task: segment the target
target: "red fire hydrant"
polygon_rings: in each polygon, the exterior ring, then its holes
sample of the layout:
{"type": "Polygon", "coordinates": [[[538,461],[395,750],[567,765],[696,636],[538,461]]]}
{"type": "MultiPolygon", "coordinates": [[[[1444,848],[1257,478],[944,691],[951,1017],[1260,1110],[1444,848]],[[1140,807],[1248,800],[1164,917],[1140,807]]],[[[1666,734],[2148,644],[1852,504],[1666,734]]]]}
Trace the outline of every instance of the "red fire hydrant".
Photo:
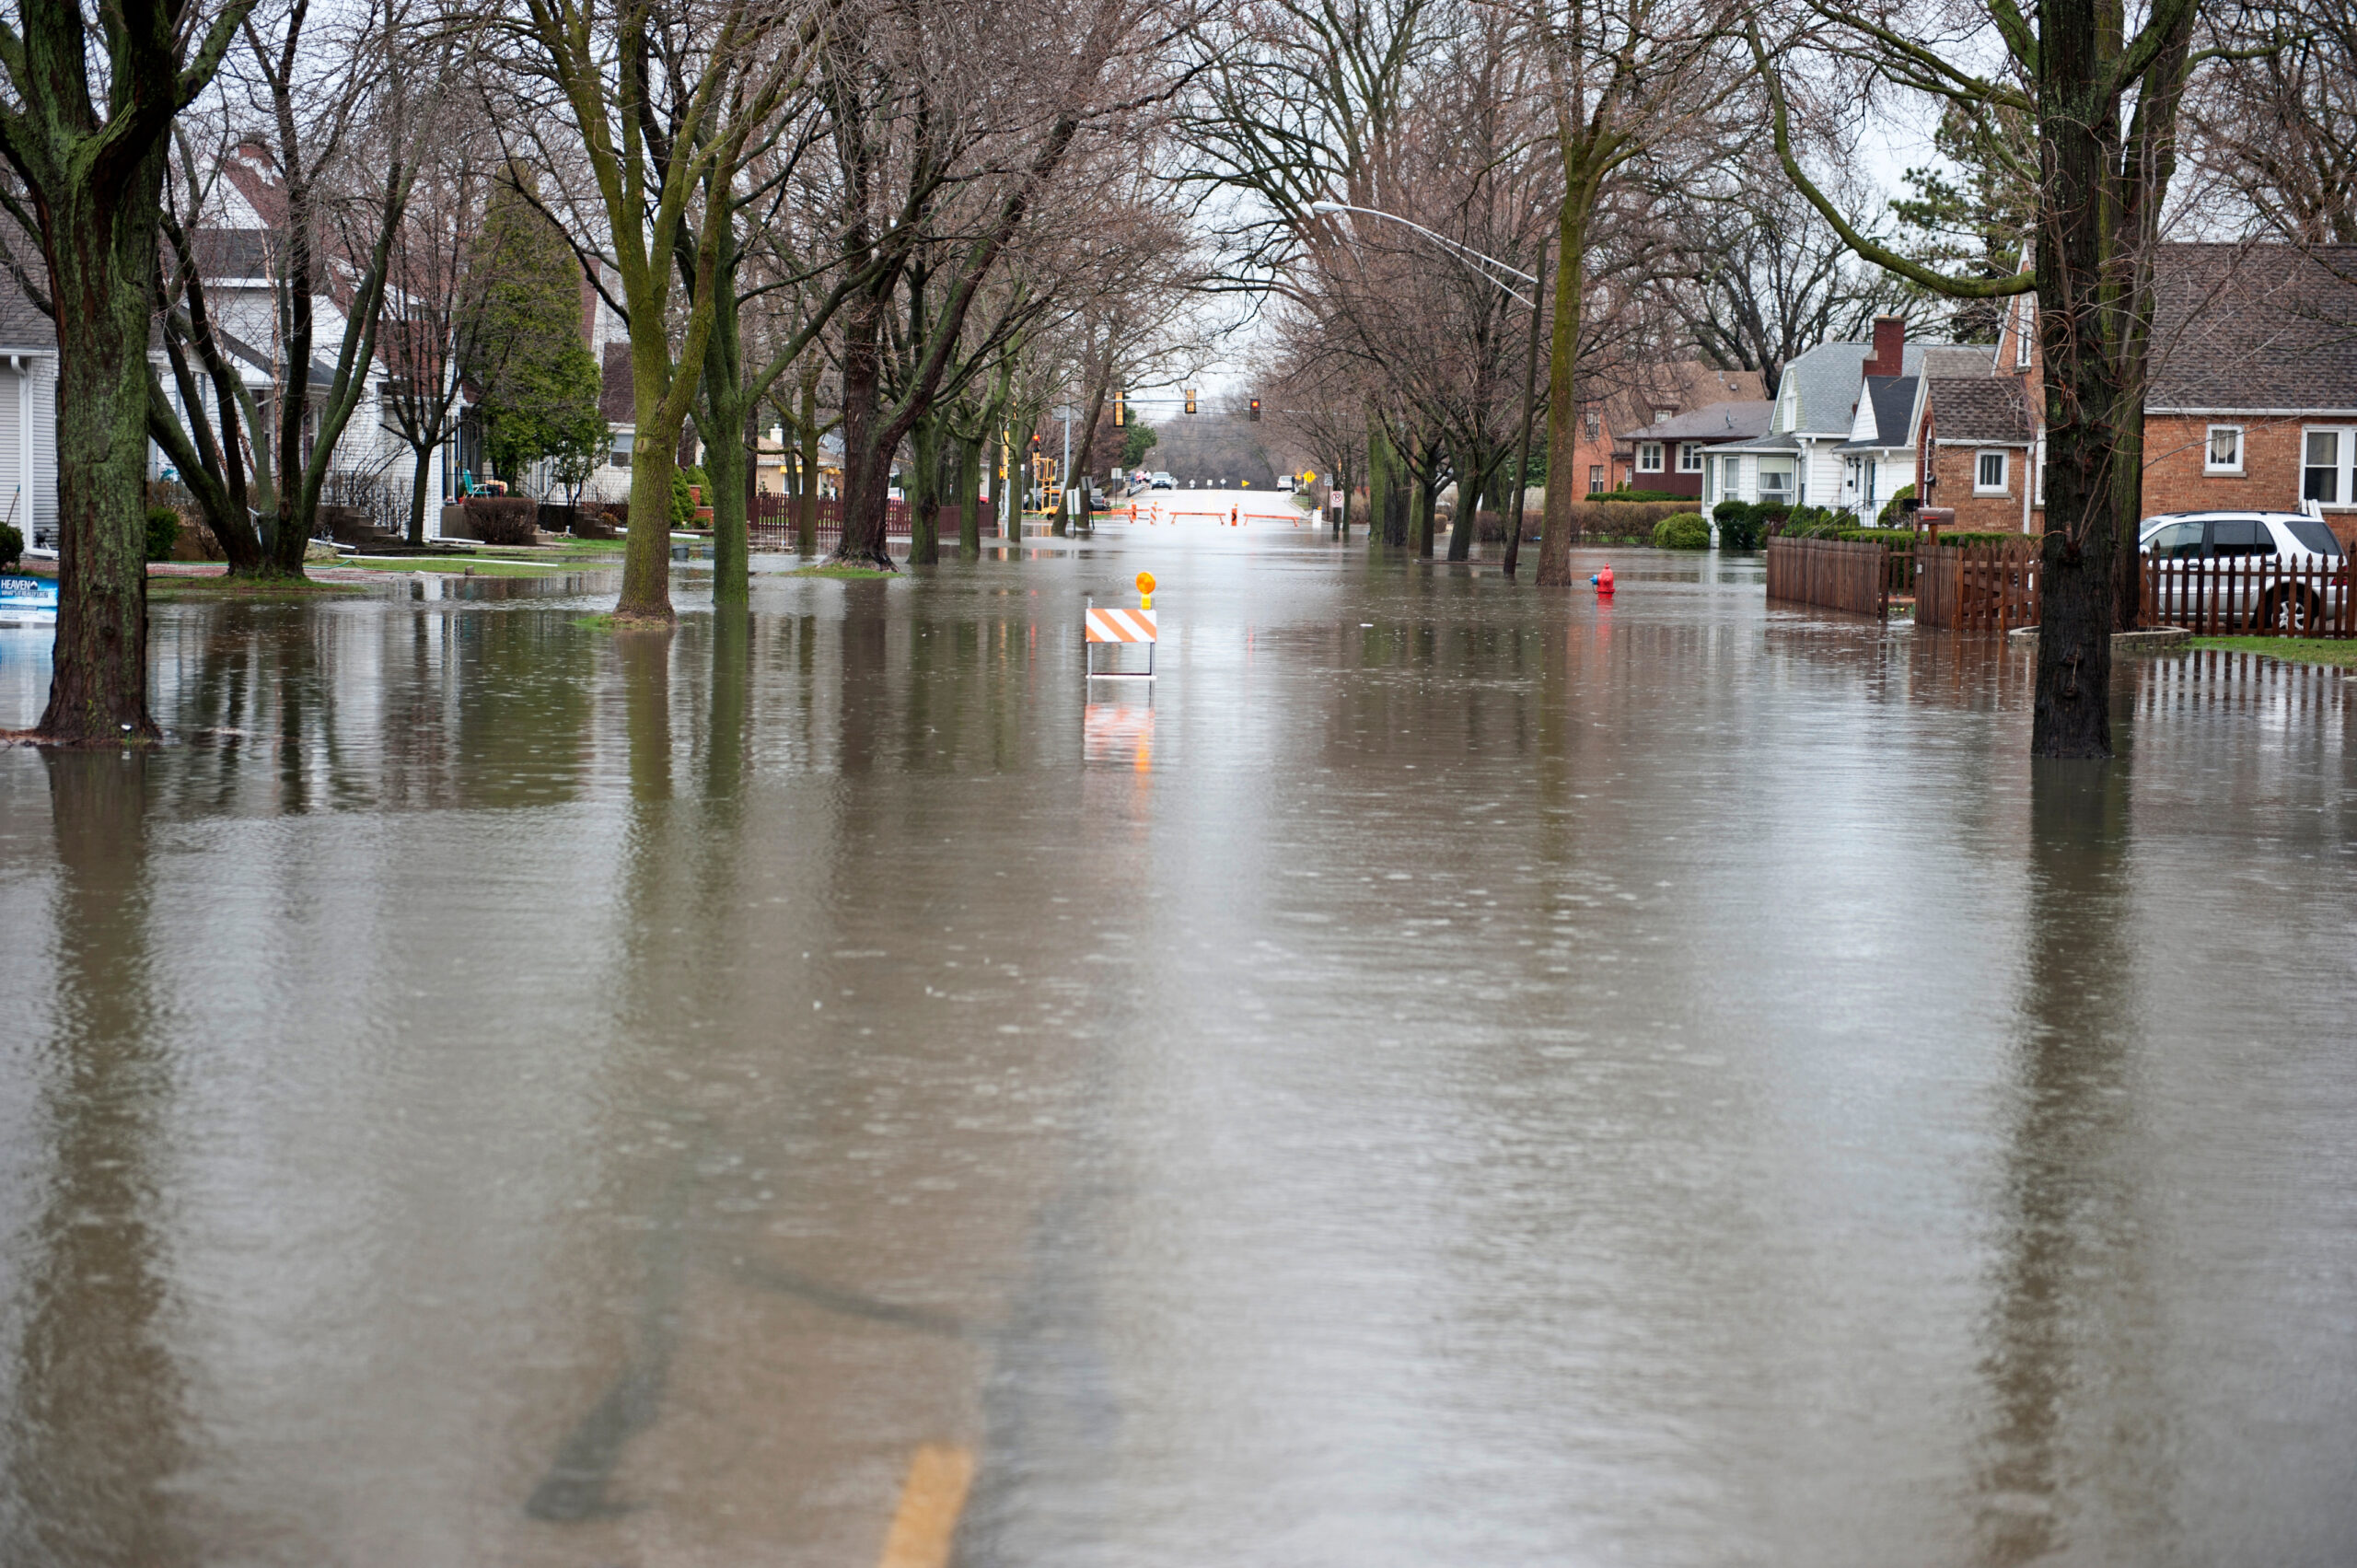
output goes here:
{"type": "Polygon", "coordinates": [[[1595,587],[1598,597],[1608,598],[1613,596],[1614,588],[1614,581],[1612,569],[1608,563],[1599,573],[1591,576],[1591,583],[1595,587]]]}

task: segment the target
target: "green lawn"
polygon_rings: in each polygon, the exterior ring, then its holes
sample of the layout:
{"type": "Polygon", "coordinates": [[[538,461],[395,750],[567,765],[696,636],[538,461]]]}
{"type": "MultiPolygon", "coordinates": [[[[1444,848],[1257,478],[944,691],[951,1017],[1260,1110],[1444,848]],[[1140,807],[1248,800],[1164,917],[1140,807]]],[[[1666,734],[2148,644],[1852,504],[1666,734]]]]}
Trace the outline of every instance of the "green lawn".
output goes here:
{"type": "Polygon", "coordinates": [[[535,560],[472,554],[464,556],[380,558],[344,558],[336,564],[365,570],[400,574],[421,573],[458,575],[497,576],[535,576],[598,568],[578,560],[535,560]]]}
{"type": "Polygon", "coordinates": [[[813,577],[841,580],[868,580],[890,578],[899,575],[875,568],[845,563],[830,563],[803,568],[786,575],[798,577],[813,577]]]}
{"type": "Polygon", "coordinates": [[[2186,646],[2194,649],[2212,649],[2263,654],[2287,661],[2357,668],[2357,640],[2258,637],[2195,637],[2186,646]]]}

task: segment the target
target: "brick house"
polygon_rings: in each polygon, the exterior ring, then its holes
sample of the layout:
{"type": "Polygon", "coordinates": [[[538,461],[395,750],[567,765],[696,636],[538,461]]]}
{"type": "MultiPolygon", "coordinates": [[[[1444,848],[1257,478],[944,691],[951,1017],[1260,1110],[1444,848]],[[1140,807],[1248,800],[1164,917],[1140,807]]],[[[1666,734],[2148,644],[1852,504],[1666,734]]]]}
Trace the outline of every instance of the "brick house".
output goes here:
{"type": "Polygon", "coordinates": [[[1699,469],[1688,471],[1679,483],[1678,447],[1654,436],[1649,428],[1717,403],[1765,400],[1762,374],[1756,370],[1719,370],[1697,359],[1594,372],[1583,388],[1596,394],[1582,400],[1573,456],[1575,493],[1583,495],[1626,488],[1699,494],[1699,469]]]}
{"type": "Polygon", "coordinates": [[[2165,248],[2157,269],[2153,369],[2146,400],[2143,493],[2145,514],[2231,507],[2319,511],[2345,543],[2357,539],[2357,245],[2174,244],[2165,248]]]}
{"type": "MultiPolygon", "coordinates": [[[[2171,243],[2156,258],[2154,320],[2143,435],[2143,514],[2232,508],[2318,511],[2345,542],[2357,542],[2357,246],[2171,243]]],[[[2042,531],[2042,363],[2037,340],[2035,296],[2010,301],[1995,353],[1996,378],[1931,382],[1918,443],[1919,494],[1926,505],[1954,510],[1953,526],[1978,530],[2042,531]]]]}
{"type": "Polygon", "coordinates": [[[1706,451],[1724,444],[1756,439],[1766,434],[1775,406],[1766,399],[1720,401],[1632,429],[1620,437],[1633,464],[1634,480],[1625,481],[1638,488],[1701,498],[1706,451]]]}

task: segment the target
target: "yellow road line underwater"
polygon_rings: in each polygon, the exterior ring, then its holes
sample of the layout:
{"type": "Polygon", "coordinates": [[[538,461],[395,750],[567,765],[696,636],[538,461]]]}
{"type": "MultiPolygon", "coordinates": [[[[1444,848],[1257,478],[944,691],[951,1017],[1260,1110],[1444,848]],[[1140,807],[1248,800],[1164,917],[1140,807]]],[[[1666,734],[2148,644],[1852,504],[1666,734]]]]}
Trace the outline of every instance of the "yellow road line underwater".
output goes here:
{"type": "Polygon", "coordinates": [[[946,1568],[957,1527],[970,1490],[975,1466],[973,1451],[964,1446],[928,1443],[916,1448],[880,1558],[880,1568],[946,1568]]]}

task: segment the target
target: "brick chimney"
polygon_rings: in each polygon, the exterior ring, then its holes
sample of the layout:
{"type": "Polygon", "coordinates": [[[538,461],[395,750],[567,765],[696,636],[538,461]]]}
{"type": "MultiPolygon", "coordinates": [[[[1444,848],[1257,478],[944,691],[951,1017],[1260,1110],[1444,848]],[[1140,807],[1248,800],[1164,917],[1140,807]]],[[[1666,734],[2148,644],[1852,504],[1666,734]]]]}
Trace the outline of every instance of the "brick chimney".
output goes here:
{"type": "Polygon", "coordinates": [[[1864,366],[1864,376],[1870,377],[1897,377],[1902,373],[1905,335],[1905,319],[1896,315],[1878,315],[1874,321],[1873,354],[1864,366]]]}

